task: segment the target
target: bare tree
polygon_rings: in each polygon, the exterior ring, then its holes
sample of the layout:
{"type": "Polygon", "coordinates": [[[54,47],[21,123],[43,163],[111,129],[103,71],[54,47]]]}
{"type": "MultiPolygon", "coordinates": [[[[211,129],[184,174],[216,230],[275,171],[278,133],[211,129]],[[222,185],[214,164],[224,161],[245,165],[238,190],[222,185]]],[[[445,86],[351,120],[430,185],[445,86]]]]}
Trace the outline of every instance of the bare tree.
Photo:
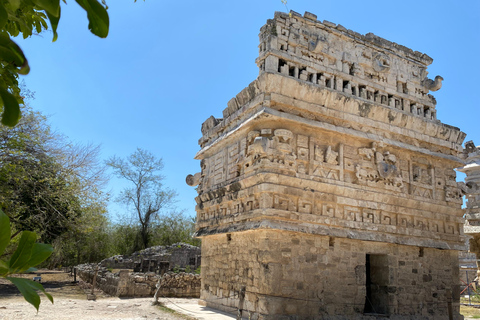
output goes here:
{"type": "Polygon", "coordinates": [[[140,227],[138,239],[135,244],[135,251],[149,247],[150,240],[150,227],[153,221],[158,215],[160,211],[173,203],[176,193],[168,188],[164,188],[162,182],[164,178],[160,173],[163,168],[163,160],[154,156],[151,152],[139,148],[125,159],[114,156],[105,163],[111,167],[117,177],[125,179],[130,182],[132,186],[124,189],[119,196],[117,201],[133,206],[140,227]]]}

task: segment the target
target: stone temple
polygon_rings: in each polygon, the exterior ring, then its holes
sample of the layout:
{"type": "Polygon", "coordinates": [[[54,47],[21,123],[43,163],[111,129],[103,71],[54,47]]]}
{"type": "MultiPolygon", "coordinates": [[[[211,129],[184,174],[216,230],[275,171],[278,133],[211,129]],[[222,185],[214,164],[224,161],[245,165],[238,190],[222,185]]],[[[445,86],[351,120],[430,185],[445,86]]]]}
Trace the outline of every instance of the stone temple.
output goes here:
{"type": "Polygon", "coordinates": [[[255,60],[260,70],[258,77],[228,103],[222,118],[209,117],[202,125],[201,149],[195,157],[200,160],[201,172],[187,177],[187,184],[198,187],[196,236],[202,239],[202,275],[201,304],[230,311],[240,309],[252,319],[369,319],[386,316],[390,319],[464,319],[459,313],[458,251],[465,248],[461,191],[456,182],[454,168],[464,165],[459,157],[465,135],[460,129],[441,123],[436,116],[436,99],[428,92],[440,89],[443,77],[427,78],[427,67],[434,61],[429,56],[371,34],[363,35],[327,21],[320,22],[314,14],[278,13],[260,29],[259,57],[255,60]]]}

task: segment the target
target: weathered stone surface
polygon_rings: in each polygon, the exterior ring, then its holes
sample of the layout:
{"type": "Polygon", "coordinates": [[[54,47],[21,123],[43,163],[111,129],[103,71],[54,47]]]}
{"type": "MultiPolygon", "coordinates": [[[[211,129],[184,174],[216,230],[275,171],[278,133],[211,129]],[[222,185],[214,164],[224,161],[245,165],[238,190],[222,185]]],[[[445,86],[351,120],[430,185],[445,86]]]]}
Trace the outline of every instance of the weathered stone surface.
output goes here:
{"type": "MultiPolygon", "coordinates": [[[[466,164],[457,170],[466,174],[465,183],[460,183],[460,186],[467,199],[466,208],[464,231],[466,235],[470,236],[469,243],[469,251],[475,254],[477,260],[480,259],[480,147],[476,147],[472,140],[465,143],[465,148],[463,154],[466,164]]],[[[480,273],[480,266],[479,261],[476,261],[477,265],[477,280],[480,273]]]]}
{"type": "MultiPolygon", "coordinates": [[[[103,267],[118,269],[133,269],[137,272],[155,272],[161,274],[174,268],[183,269],[188,268],[191,270],[195,270],[200,266],[201,260],[201,251],[199,247],[194,246],[184,243],[177,243],[170,246],[155,246],[136,252],[129,256],[125,255],[119,255],[108,258],[99,263],[103,267]]],[[[191,180],[195,181],[194,176],[191,180]]]]}
{"type": "Polygon", "coordinates": [[[198,184],[196,235],[202,238],[202,300],[204,304],[230,310],[242,305],[256,319],[371,319],[373,313],[390,315],[390,319],[448,319],[447,304],[452,297],[454,319],[459,319],[458,250],[464,249],[462,194],[455,181],[454,168],[463,164],[459,156],[465,134],[457,128],[442,123],[436,119],[435,98],[427,93],[439,88],[440,76],[436,81],[427,79],[427,68],[432,58],[371,34],[362,36],[333,23],[316,21],[310,13],[303,17],[293,11],[289,14],[278,13],[260,30],[259,77],[229,103],[222,119],[209,118],[202,128],[201,149],[196,156],[201,162],[198,184]],[[239,295],[245,289],[245,299],[241,304],[239,295]]]}
{"type": "MultiPolygon", "coordinates": [[[[160,286],[159,297],[199,297],[201,284],[200,275],[182,272],[178,273],[168,272],[162,275],[158,275],[152,272],[146,273],[133,273],[128,270],[121,270],[116,273],[112,273],[106,268],[100,266],[96,280],[96,287],[108,294],[113,296],[124,297],[153,297],[156,290],[156,285],[160,282],[160,286]]],[[[92,283],[97,265],[91,264],[77,266],[79,277],[88,283],[92,283]]]]}

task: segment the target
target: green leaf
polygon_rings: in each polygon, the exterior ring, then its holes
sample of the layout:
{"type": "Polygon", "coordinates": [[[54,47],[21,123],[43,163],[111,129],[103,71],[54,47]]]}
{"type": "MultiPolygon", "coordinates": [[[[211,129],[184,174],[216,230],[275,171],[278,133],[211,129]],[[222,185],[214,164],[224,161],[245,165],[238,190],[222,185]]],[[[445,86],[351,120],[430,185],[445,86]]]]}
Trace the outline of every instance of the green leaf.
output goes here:
{"type": "Polygon", "coordinates": [[[4,277],[9,274],[8,264],[5,261],[1,260],[0,261],[0,276],[4,277]]]}
{"type": "Polygon", "coordinates": [[[14,12],[20,7],[21,1],[22,0],[9,0],[10,5],[12,9],[13,12],[14,10],[14,12]]]}
{"type": "Polygon", "coordinates": [[[56,17],[60,17],[60,0],[33,0],[32,2],[39,7],[44,10],[49,14],[56,17]]]}
{"type": "MultiPolygon", "coordinates": [[[[0,86],[0,98],[3,103],[4,111],[2,115],[1,122],[4,125],[11,127],[15,126],[19,120],[21,115],[19,105],[15,96],[10,93],[6,90],[0,86]]],[[[1,107],[1,102],[0,105],[1,107]]]]}
{"type": "Polygon", "coordinates": [[[84,10],[86,10],[89,23],[88,27],[91,32],[99,37],[104,38],[108,36],[109,28],[109,17],[106,9],[96,0],[75,0],[84,10]]]}
{"type": "Polygon", "coordinates": [[[0,6],[0,30],[2,30],[6,24],[8,20],[8,16],[7,11],[6,11],[3,3],[1,3],[0,6]]]}
{"type": "Polygon", "coordinates": [[[57,29],[60,18],[60,13],[61,11],[59,6],[59,11],[58,16],[54,16],[47,12],[47,15],[51,25],[53,33],[53,38],[52,42],[55,42],[57,39],[58,38],[57,29]]]}
{"type": "Polygon", "coordinates": [[[0,60],[4,60],[6,62],[11,63],[16,67],[21,68],[17,72],[21,74],[25,75],[29,73],[30,69],[28,65],[28,62],[21,49],[15,42],[11,40],[9,36],[5,32],[0,35],[0,60]]]}
{"type": "Polygon", "coordinates": [[[27,264],[30,268],[37,265],[45,260],[51,255],[53,251],[53,247],[51,245],[39,243],[35,243],[32,249],[32,253],[30,259],[27,264]]]}
{"type": "Polygon", "coordinates": [[[11,273],[19,273],[31,267],[28,263],[32,255],[32,250],[34,246],[37,237],[35,233],[30,231],[23,231],[20,239],[19,244],[16,250],[13,254],[10,260],[9,265],[11,273]]]}
{"type": "Polygon", "coordinates": [[[9,243],[10,241],[11,231],[9,219],[7,215],[1,210],[0,211],[0,256],[2,255],[5,249],[9,243]]]}
{"type": "Polygon", "coordinates": [[[53,297],[47,293],[41,284],[28,279],[17,278],[9,277],[5,278],[12,282],[19,290],[24,297],[26,301],[33,305],[36,309],[38,311],[40,303],[40,298],[36,290],[41,290],[53,304],[53,297]]]}

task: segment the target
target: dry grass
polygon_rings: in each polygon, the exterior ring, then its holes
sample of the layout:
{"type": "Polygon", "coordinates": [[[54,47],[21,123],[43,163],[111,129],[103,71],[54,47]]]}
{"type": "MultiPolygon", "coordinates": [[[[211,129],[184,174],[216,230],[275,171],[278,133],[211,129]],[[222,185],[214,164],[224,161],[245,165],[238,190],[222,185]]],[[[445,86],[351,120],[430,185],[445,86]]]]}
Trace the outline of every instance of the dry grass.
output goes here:
{"type": "Polygon", "coordinates": [[[466,319],[480,319],[480,309],[471,306],[467,306],[461,305],[460,308],[460,312],[465,318],[466,319]]]}
{"type": "Polygon", "coordinates": [[[170,308],[166,307],[166,306],[159,302],[156,306],[161,310],[167,313],[169,313],[186,320],[197,320],[196,318],[185,315],[170,308]]]}

